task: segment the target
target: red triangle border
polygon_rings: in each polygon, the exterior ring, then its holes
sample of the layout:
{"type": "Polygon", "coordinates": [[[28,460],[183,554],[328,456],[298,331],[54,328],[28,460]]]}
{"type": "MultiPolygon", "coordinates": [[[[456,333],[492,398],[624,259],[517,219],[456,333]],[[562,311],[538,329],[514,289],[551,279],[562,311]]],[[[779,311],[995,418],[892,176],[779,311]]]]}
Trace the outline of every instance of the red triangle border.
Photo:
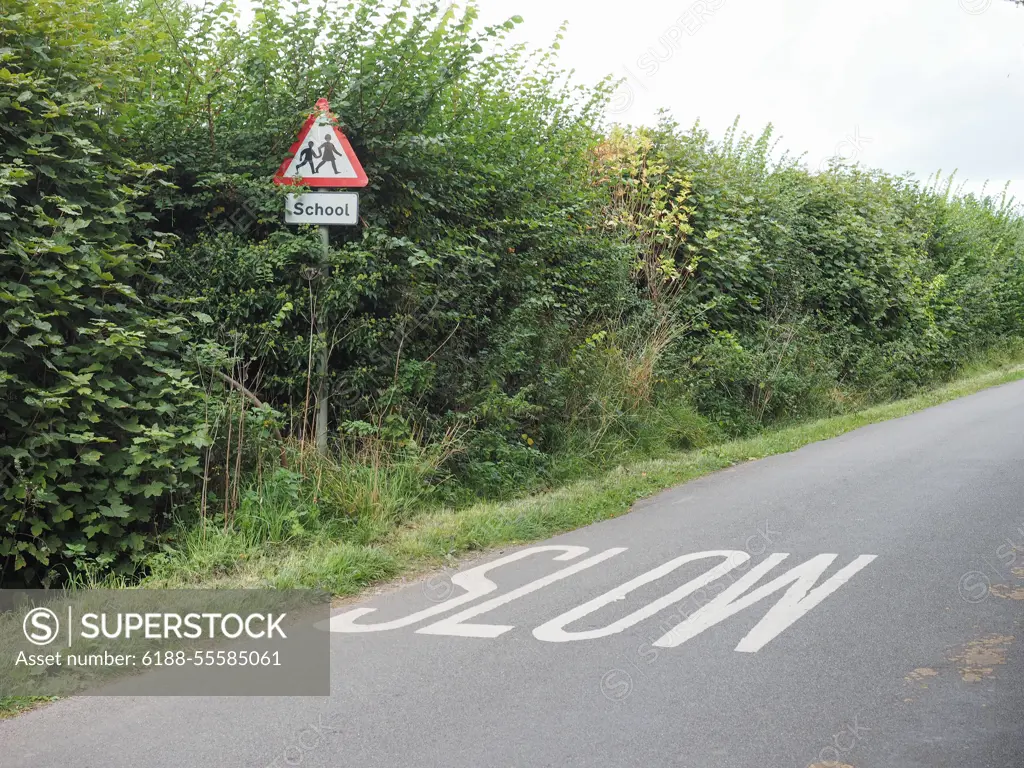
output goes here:
{"type": "Polygon", "coordinates": [[[368,178],[347,137],[341,131],[335,123],[331,125],[339,141],[339,145],[351,164],[357,176],[353,178],[325,177],[293,177],[285,176],[288,166],[299,151],[303,141],[313,126],[320,113],[312,113],[303,125],[295,142],[290,148],[288,157],[283,161],[273,179],[274,183],[281,185],[297,185],[313,187],[360,188],[368,185],[368,178]]]}

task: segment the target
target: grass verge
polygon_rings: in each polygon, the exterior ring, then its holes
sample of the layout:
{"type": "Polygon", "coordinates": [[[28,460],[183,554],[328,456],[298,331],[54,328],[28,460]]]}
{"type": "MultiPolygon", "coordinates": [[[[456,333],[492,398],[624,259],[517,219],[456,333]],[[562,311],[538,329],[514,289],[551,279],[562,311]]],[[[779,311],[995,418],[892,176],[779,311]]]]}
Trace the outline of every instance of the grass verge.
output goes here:
{"type": "Polygon", "coordinates": [[[55,700],[59,697],[37,696],[39,697],[6,697],[0,696],[0,720],[10,718],[55,700]]]}

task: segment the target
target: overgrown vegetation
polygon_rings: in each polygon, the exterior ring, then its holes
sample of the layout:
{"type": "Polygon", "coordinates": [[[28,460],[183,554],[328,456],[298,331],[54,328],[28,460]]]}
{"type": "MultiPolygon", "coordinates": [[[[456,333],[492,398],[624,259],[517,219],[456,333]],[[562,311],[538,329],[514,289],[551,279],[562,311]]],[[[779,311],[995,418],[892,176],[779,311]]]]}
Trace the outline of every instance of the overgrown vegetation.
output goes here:
{"type": "Polygon", "coordinates": [[[0,550],[2,583],[46,583],[68,577],[70,568],[87,565],[100,569],[132,567],[147,551],[153,529],[167,524],[170,494],[190,489],[199,464],[198,453],[205,439],[190,407],[198,405],[200,393],[182,364],[184,341],[180,318],[157,307],[162,284],[157,276],[165,245],[141,199],[150,194],[157,166],[136,161],[121,151],[119,135],[124,109],[106,94],[134,81],[125,63],[121,41],[107,37],[100,20],[81,8],[64,9],[55,3],[14,4],[16,13],[0,17],[0,134],[4,139],[0,165],[0,299],[4,325],[0,337],[0,455],[5,482],[0,500],[0,550]]]}
{"type": "Polygon", "coordinates": [[[949,380],[986,355],[1013,356],[1024,333],[1024,224],[1012,200],[956,195],[951,179],[922,182],[840,165],[820,174],[775,149],[770,132],[751,137],[735,129],[718,142],[698,127],[610,128],[602,118],[611,83],[581,88],[558,66],[557,44],[536,53],[504,41],[520,19],[482,29],[473,8],[458,12],[437,2],[262,2],[244,27],[229,4],[199,7],[176,0],[9,0],[0,23],[0,255],[0,424],[1,429],[0,555],[5,585],[147,577],[151,584],[245,583],[318,586],[342,593],[396,574],[413,562],[552,533],[605,515],[573,491],[507,505],[510,498],[575,482],[631,462],[683,462],[689,469],[615,487],[615,511],[643,489],[713,466],[731,438],[773,441],[764,431],[856,411],[949,380]],[[333,234],[325,270],[315,229],[283,225],[281,193],[269,181],[315,100],[326,95],[369,173],[360,226],[333,234]],[[320,400],[329,409],[329,454],[314,450],[313,414],[320,400]],[[327,345],[327,376],[316,364],[327,345]]]}
{"type": "Polygon", "coordinates": [[[869,424],[898,417],[996,385],[1024,379],[1024,344],[992,352],[955,382],[906,399],[820,420],[808,421],[696,450],[667,453],[656,458],[638,459],[534,495],[503,502],[487,501],[461,508],[439,507],[423,511],[412,524],[387,531],[387,535],[358,533],[324,535],[316,527],[283,544],[249,539],[218,529],[201,542],[191,530],[188,541],[154,565],[144,585],[156,588],[189,588],[198,586],[267,587],[285,588],[303,586],[326,589],[338,595],[353,595],[369,586],[401,574],[414,574],[443,565],[457,565],[460,558],[475,552],[538,540],[626,513],[636,500],[720,469],[796,449],[815,441],[828,439],[869,424]]]}

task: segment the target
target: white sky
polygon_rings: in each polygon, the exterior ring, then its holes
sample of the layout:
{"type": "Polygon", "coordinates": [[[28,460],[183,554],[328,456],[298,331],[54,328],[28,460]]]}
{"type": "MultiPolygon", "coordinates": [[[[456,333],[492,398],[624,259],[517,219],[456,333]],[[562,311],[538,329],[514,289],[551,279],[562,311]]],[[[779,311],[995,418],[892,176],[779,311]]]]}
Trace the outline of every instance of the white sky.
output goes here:
{"type": "Polygon", "coordinates": [[[812,167],[836,154],[896,173],[912,171],[921,179],[941,169],[969,182],[966,190],[978,190],[987,178],[990,192],[1012,179],[1011,192],[1024,199],[1024,154],[1021,139],[1024,114],[1024,10],[1004,0],[860,0],[854,3],[825,0],[634,0],[612,3],[599,0],[478,0],[485,23],[492,23],[518,13],[525,18],[515,37],[542,46],[550,42],[562,20],[570,22],[561,57],[587,83],[609,73],[628,78],[613,106],[616,121],[648,123],[663,106],[685,127],[697,118],[718,137],[739,114],[742,127],[758,133],[770,121],[782,139],[780,148],[806,154],[812,167]]]}

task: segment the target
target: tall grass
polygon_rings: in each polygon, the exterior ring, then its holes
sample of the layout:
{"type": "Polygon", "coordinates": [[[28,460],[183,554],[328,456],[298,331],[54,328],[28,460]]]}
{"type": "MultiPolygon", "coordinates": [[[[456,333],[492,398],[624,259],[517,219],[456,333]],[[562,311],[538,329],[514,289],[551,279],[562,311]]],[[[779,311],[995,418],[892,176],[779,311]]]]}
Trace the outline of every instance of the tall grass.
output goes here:
{"type": "Polygon", "coordinates": [[[232,515],[193,514],[182,517],[166,542],[164,552],[150,559],[146,582],[152,586],[173,582],[213,583],[250,563],[268,559],[276,550],[300,549],[305,553],[280,574],[269,574],[262,582],[273,585],[305,585],[345,592],[347,583],[364,579],[367,573],[380,577],[393,568],[377,547],[395,533],[398,527],[440,503],[436,495],[443,482],[445,465],[460,449],[458,431],[452,429],[426,447],[409,440],[394,444],[374,436],[339,441],[332,452],[322,456],[310,442],[289,444],[289,468],[269,465],[250,472],[232,515]]]}

